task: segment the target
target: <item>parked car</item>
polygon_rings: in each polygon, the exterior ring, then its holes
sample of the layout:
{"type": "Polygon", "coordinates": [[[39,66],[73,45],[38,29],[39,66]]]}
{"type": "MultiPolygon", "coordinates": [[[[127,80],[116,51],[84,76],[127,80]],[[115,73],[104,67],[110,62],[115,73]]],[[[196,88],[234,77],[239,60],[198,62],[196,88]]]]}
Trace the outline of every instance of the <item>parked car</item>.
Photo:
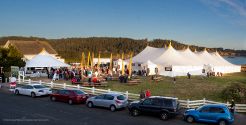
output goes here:
{"type": "Polygon", "coordinates": [[[195,122],[199,122],[214,123],[218,123],[220,125],[225,125],[233,123],[234,119],[234,116],[230,112],[227,106],[222,104],[206,104],[208,105],[204,105],[196,109],[190,109],[186,111],[185,110],[184,116],[184,120],[185,120],[190,123],[195,122]]]}
{"type": "Polygon", "coordinates": [[[51,89],[39,84],[27,84],[29,85],[25,85],[20,87],[15,88],[15,90],[14,91],[16,95],[20,95],[19,94],[23,95],[27,95],[33,97],[33,98],[37,96],[41,96],[48,95],[52,93],[51,89]]]}
{"type": "Polygon", "coordinates": [[[58,90],[53,92],[50,96],[50,99],[53,101],[59,101],[66,102],[70,104],[79,103],[85,103],[87,99],[89,96],[86,92],[76,89],[61,89],[63,90],[58,90]]]}
{"type": "Polygon", "coordinates": [[[139,101],[135,101],[129,104],[128,109],[131,115],[133,116],[137,116],[141,114],[158,114],[162,120],[166,120],[171,117],[176,116],[178,113],[179,115],[180,108],[179,104],[176,98],[165,97],[159,96],[151,96],[151,97],[143,99],[139,101]]]}
{"type": "Polygon", "coordinates": [[[118,109],[124,108],[127,107],[128,102],[126,97],[124,95],[116,93],[108,93],[106,94],[102,94],[97,96],[91,97],[87,99],[86,103],[89,108],[91,108],[95,106],[104,107],[108,108],[113,112],[118,109]]]}

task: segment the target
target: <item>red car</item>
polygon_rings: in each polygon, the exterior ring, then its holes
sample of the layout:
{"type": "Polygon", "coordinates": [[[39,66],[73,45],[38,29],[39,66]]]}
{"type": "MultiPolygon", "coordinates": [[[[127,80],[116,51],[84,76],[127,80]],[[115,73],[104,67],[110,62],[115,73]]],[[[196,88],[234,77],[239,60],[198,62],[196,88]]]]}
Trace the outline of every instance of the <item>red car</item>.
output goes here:
{"type": "Polygon", "coordinates": [[[70,104],[79,103],[85,103],[88,97],[89,97],[88,94],[80,90],[72,89],[61,89],[63,90],[58,90],[53,93],[50,95],[50,99],[53,101],[59,101],[66,102],[70,104]]]}

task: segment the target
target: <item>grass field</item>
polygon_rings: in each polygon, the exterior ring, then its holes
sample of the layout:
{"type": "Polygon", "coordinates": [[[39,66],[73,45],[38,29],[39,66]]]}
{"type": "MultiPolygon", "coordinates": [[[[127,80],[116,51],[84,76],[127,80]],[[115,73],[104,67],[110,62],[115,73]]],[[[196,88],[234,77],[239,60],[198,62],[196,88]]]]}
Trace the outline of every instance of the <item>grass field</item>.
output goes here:
{"type": "MultiPolygon", "coordinates": [[[[225,73],[223,77],[210,77],[210,78],[198,76],[192,76],[191,79],[187,79],[187,77],[178,77],[177,76],[176,81],[175,85],[173,82],[173,78],[169,77],[163,77],[163,80],[159,82],[154,82],[150,80],[150,77],[140,77],[141,81],[142,81],[140,84],[136,85],[129,86],[124,83],[119,83],[119,81],[108,81],[107,85],[109,86],[107,87],[101,87],[101,89],[110,89],[114,91],[119,91],[123,92],[128,91],[129,93],[133,93],[138,94],[142,90],[150,89],[152,95],[159,95],[166,96],[177,97],[180,99],[188,99],[195,100],[200,99],[198,100],[205,98],[209,100],[220,101],[226,101],[221,99],[221,91],[226,87],[232,84],[237,83],[242,83],[246,85],[246,72],[239,72],[241,73],[226,74],[225,73]]],[[[50,82],[50,79],[45,78],[39,79],[41,78],[31,78],[34,80],[40,80],[48,82],[50,82]]],[[[71,84],[71,82],[69,81],[60,80],[55,82],[63,83],[66,82],[66,83],[71,84]]]]}
{"type": "Polygon", "coordinates": [[[163,80],[159,82],[154,82],[150,80],[150,77],[141,77],[141,81],[143,82],[138,85],[135,85],[129,86],[123,83],[119,83],[118,81],[110,81],[107,88],[118,91],[128,91],[131,93],[138,93],[142,90],[150,89],[152,95],[157,95],[168,96],[177,97],[180,99],[201,99],[205,98],[211,100],[219,101],[223,101],[220,96],[221,91],[226,87],[232,84],[237,83],[241,83],[246,84],[246,72],[242,72],[240,73],[226,74],[222,77],[210,77],[210,78],[198,76],[192,76],[191,80],[186,78],[188,77],[178,77],[177,76],[176,81],[175,85],[173,82],[173,78],[169,77],[163,77],[163,80]]]}

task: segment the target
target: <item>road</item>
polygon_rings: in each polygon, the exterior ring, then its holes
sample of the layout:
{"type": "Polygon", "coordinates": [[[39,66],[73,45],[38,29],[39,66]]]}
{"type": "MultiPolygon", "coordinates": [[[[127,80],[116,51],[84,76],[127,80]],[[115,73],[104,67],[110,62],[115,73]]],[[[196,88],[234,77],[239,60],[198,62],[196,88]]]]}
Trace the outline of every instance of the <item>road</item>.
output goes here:
{"type": "MultiPolygon", "coordinates": [[[[87,108],[84,104],[70,105],[66,103],[58,102],[51,102],[48,97],[42,97],[32,98],[27,96],[15,95],[4,88],[0,88],[0,125],[51,125],[49,124],[55,125],[59,124],[60,125],[191,125],[183,121],[181,116],[171,119],[167,121],[161,121],[158,117],[152,116],[147,116],[143,115],[136,117],[132,117],[129,115],[127,110],[118,111],[116,112],[112,112],[106,109],[100,108],[87,108]]],[[[236,115],[236,120],[234,125],[245,125],[246,121],[246,115],[236,115]]],[[[196,124],[197,125],[206,125],[204,124],[196,124]]]]}

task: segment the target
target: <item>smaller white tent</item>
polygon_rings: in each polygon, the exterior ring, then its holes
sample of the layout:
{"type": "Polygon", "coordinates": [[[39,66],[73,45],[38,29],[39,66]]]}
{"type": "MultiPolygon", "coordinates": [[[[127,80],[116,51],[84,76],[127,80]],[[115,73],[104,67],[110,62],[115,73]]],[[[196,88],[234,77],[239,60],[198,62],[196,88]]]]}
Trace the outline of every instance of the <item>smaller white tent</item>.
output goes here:
{"type": "Polygon", "coordinates": [[[149,60],[148,61],[144,63],[141,65],[142,69],[145,69],[147,71],[148,68],[149,70],[149,75],[155,75],[156,73],[155,72],[155,68],[157,68],[157,65],[152,62],[149,60]]]}
{"type": "Polygon", "coordinates": [[[44,50],[42,51],[37,55],[30,60],[26,62],[26,66],[25,66],[26,68],[31,67],[69,67],[71,66],[67,64],[60,61],[52,56],[44,50]]]}

